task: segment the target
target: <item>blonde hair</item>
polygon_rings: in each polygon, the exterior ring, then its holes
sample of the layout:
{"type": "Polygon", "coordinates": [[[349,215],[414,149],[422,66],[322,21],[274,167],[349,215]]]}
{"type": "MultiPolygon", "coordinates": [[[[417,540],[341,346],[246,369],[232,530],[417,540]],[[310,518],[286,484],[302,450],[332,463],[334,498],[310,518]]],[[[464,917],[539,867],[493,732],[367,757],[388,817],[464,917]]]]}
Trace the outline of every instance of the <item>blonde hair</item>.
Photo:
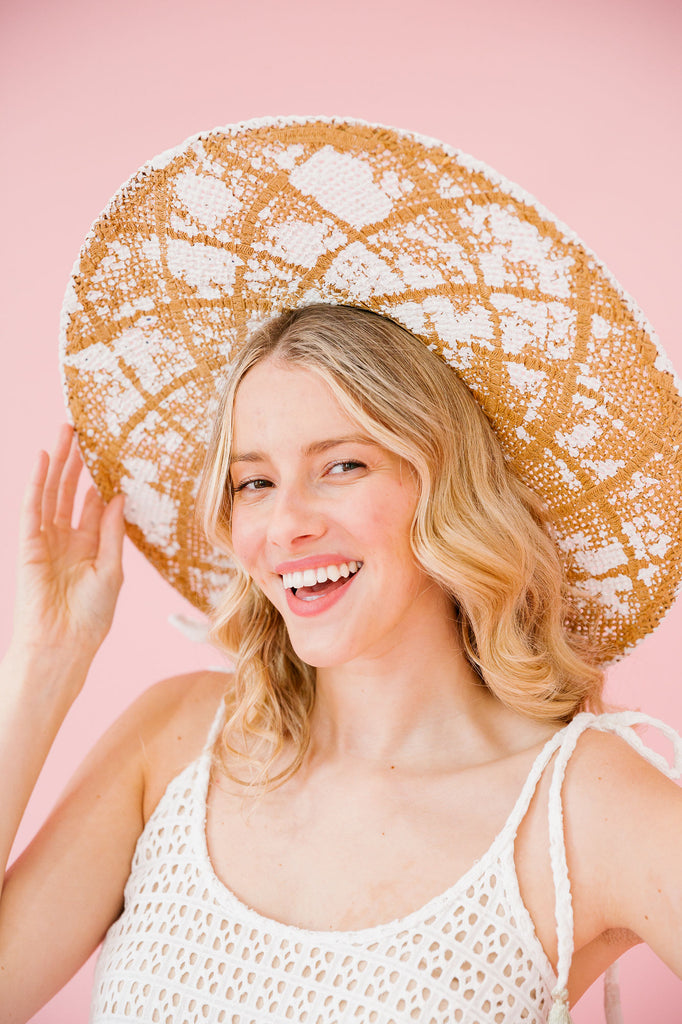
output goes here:
{"type": "MultiPolygon", "coordinates": [[[[419,482],[419,494],[411,531],[411,544],[416,560],[453,598],[465,654],[490,691],[507,706],[534,719],[566,722],[586,706],[600,711],[603,675],[586,640],[571,628],[566,582],[543,503],[511,470],[491,426],[470,391],[445,362],[408,331],[385,317],[352,307],[315,305],[280,314],[255,332],[235,359],[215,422],[199,493],[205,528],[212,542],[231,553],[232,495],[229,472],[232,431],[232,410],[237,387],[251,368],[267,358],[315,372],[328,383],[345,411],[376,441],[412,464],[419,482]]],[[[211,638],[235,660],[235,677],[223,739],[225,752],[242,763],[246,773],[228,772],[232,778],[262,787],[284,782],[300,765],[309,741],[309,720],[315,696],[315,670],[296,657],[281,616],[239,565],[214,616],[211,638]],[[287,741],[294,755],[282,772],[270,774],[287,741]]]]}

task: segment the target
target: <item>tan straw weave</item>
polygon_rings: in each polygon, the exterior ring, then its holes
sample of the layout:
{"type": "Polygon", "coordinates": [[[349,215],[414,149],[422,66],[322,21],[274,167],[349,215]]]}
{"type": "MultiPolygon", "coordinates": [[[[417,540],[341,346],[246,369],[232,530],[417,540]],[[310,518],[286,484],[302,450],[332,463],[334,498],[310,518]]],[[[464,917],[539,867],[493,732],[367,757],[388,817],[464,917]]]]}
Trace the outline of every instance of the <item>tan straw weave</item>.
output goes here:
{"type": "Polygon", "coordinates": [[[121,488],[127,495],[128,534],[159,571],[196,606],[208,611],[229,573],[228,558],[208,547],[193,516],[198,476],[225,367],[254,326],[275,312],[312,302],[347,303],[395,318],[443,355],[474,391],[520,476],[546,500],[576,595],[576,622],[604,647],[604,660],[614,659],[654,628],[671,603],[680,577],[681,403],[675,375],[643,315],[581,241],[528,195],[477,161],[434,140],[363,122],[319,118],[283,118],[256,121],[203,133],[151,161],[120,189],[87,237],[68,288],[63,311],[62,362],[67,399],[88,466],[105,499],[121,488]]]}

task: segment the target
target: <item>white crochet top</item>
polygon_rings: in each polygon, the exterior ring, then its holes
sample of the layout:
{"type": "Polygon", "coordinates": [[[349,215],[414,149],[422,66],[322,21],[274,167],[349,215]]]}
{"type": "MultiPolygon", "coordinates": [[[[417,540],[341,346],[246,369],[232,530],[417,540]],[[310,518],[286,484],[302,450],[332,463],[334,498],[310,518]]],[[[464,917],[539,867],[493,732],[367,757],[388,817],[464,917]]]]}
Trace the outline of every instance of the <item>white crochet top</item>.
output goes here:
{"type": "Polygon", "coordinates": [[[682,772],[682,744],[671,728],[635,712],[600,715],[580,714],[546,744],[536,760],[510,816],[486,853],[451,888],[400,920],[350,932],[313,931],[286,925],[263,916],[241,902],[215,875],[206,849],[205,822],[212,746],[223,718],[216,719],[203,754],[170,783],[137,843],[121,916],[107,932],[97,966],[91,1013],[92,1024],[196,1024],[413,1024],[534,1024],[569,1021],[566,988],[573,948],[572,908],[563,837],[561,787],[565,769],[580,733],[589,728],[616,733],[668,775],[682,772]],[[559,960],[556,975],[539,942],[520,894],[514,862],[514,839],[543,770],[556,752],[550,792],[550,841],[556,896],[559,960]],[[671,739],[676,749],[674,767],[644,745],[631,726],[642,723],[654,724],[671,739]]]}

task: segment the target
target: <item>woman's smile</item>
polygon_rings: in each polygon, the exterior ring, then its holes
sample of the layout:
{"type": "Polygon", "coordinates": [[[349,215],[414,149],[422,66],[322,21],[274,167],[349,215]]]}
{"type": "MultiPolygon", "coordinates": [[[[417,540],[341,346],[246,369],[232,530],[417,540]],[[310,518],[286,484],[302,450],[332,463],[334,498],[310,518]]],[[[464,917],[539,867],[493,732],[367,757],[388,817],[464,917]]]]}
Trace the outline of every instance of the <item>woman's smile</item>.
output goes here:
{"type": "Polygon", "coordinates": [[[316,372],[269,359],[252,368],[241,383],[235,401],[231,480],[234,494],[232,540],[236,557],[284,618],[295,649],[302,659],[312,665],[336,664],[395,645],[408,632],[407,624],[424,611],[424,603],[435,603],[443,610],[442,595],[415,561],[409,540],[418,493],[415,473],[405,461],[367,436],[341,405],[328,383],[316,372]]]}
{"type": "Polygon", "coordinates": [[[351,559],[333,558],[313,559],[312,567],[304,567],[303,562],[311,560],[304,560],[300,563],[292,563],[295,568],[281,575],[289,606],[295,614],[311,615],[317,614],[329,606],[334,595],[333,602],[337,600],[342,590],[348,587],[362,567],[362,562],[351,559]],[[302,602],[310,607],[300,607],[302,602]]]}

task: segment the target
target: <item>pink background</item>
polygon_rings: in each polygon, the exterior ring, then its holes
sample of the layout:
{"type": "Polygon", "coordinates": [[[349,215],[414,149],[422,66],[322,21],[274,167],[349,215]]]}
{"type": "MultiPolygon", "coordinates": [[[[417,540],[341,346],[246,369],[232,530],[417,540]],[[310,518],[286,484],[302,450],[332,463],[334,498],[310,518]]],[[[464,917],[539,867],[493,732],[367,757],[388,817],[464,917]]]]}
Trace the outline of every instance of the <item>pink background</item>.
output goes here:
{"type": "MultiPolygon", "coordinates": [[[[20,495],[36,450],[50,444],[63,414],[57,363],[57,324],[62,295],[71,266],[88,226],[120,183],[146,159],[201,129],[267,113],[338,113],[384,122],[436,136],[483,159],[530,191],[586,239],[646,311],[679,369],[682,365],[679,309],[682,224],[680,104],[682,7],[673,0],[515,0],[392,0],[221,0],[163,1],[5,0],[0,18],[4,156],[0,164],[4,372],[0,375],[3,497],[0,507],[0,557],[5,579],[11,581],[20,495]]],[[[21,829],[20,843],[28,841],[86,749],[118,712],[153,680],[191,667],[215,664],[217,655],[186,640],[167,625],[167,614],[184,610],[183,603],[129,547],[125,585],[114,629],[50,757],[21,829]]],[[[655,636],[610,675],[610,696],[682,727],[679,649],[682,609],[678,604],[655,636]]],[[[641,947],[624,957],[622,971],[626,1023],[682,1020],[682,983],[641,947]]],[[[86,1020],[92,962],[34,1019],[42,1024],[75,1024],[86,1020]]],[[[599,983],[574,1010],[575,1024],[602,1021],[599,983]]],[[[0,590],[2,642],[11,629],[12,585],[0,590]]]]}

